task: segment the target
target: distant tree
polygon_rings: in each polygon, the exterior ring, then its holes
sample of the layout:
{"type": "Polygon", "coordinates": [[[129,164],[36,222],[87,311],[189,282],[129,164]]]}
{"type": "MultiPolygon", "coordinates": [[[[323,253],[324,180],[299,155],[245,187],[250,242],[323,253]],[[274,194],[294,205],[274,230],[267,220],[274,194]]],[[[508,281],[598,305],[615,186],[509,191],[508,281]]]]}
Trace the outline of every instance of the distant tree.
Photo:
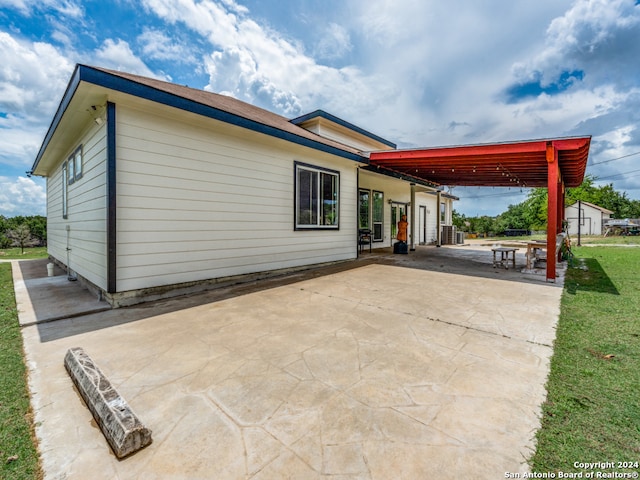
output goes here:
{"type": "Polygon", "coordinates": [[[509,205],[508,210],[497,217],[496,224],[497,224],[496,231],[502,232],[508,229],[529,229],[530,224],[528,218],[531,215],[527,215],[525,203],[524,202],[514,205],[509,205]]]}
{"type": "Polygon", "coordinates": [[[457,227],[457,229],[462,231],[466,231],[467,226],[466,221],[466,216],[463,214],[459,213],[454,209],[452,212],[452,219],[453,225],[457,227]]]}
{"type": "Polygon", "coordinates": [[[29,228],[32,234],[38,241],[38,246],[46,246],[47,242],[47,221],[46,217],[37,215],[35,216],[26,217],[25,222],[29,228]]]}
{"type": "Polygon", "coordinates": [[[594,183],[598,178],[587,174],[582,184],[578,187],[567,189],[565,205],[571,205],[579,200],[591,203],[610,210],[614,212],[613,218],[640,218],[640,201],[636,200],[632,200],[628,198],[626,192],[619,192],[614,189],[613,184],[609,184],[602,186],[595,186],[594,183]]]}
{"type": "MultiPolygon", "coordinates": [[[[640,218],[640,200],[630,200],[624,192],[619,192],[614,189],[612,184],[601,186],[595,186],[596,177],[587,174],[580,186],[567,189],[565,196],[565,206],[571,205],[579,200],[591,203],[613,211],[613,218],[640,218]]],[[[532,188],[524,202],[514,205],[509,205],[507,210],[494,219],[493,226],[489,231],[497,232],[503,232],[508,229],[543,230],[547,229],[548,201],[548,193],[546,188],[532,188]]],[[[488,221],[483,217],[465,217],[461,215],[464,223],[470,226],[468,231],[476,231],[487,233],[488,221]]]]}
{"type": "Polygon", "coordinates": [[[495,225],[494,218],[487,216],[478,217],[476,224],[476,231],[477,231],[486,235],[490,234],[491,232],[495,232],[495,225]]]}
{"type": "Polygon", "coordinates": [[[7,218],[1,215],[0,216],[0,248],[8,248],[11,244],[11,240],[6,236],[6,232],[9,228],[9,224],[7,218]]]}
{"type": "Polygon", "coordinates": [[[42,246],[46,245],[47,239],[47,221],[46,217],[37,215],[35,216],[19,216],[8,218],[0,215],[0,248],[7,248],[13,244],[14,240],[8,236],[8,231],[13,230],[17,230],[20,226],[25,225],[29,228],[33,242],[31,242],[31,246],[42,246]]]}
{"type": "Polygon", "coordinates": [[[572,205],[579,200],[595,204],[599,204],[600,200],[600,196],[597,187],[594,185],[595,177],[590,175],[586,175],[581,186],[566,189],[565,202],[566,205],[572,205]]]}
{"type": "Polygon", "coordinates": [[[529,193],[527,198],[524,202],[523,211],[525,227],[522,228],[533,230],[543,230],[547,228],[548,202],[547,188],[534,188],[529,193]]]}
{"type": "Polygon", "coordinates": [[[13,229],[7,230],[6,235],[12,242],[12,246],[16,246],[21,248],[21,254],[24,254],[24,248],[27,247],[32,246],[37,243],[37,239],[33,237],[29,228],[25,223],[19,225],[13,229]]]}

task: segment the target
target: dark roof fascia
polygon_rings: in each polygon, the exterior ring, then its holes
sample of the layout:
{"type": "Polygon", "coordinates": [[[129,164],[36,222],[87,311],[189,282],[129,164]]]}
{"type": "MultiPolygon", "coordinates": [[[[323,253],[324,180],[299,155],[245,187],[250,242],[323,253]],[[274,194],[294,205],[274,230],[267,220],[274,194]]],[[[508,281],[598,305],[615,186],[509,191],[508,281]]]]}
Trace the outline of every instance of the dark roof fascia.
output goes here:
{"type": "Polygon", "coordinates": [[[346,128],[384,144],[394,149],[398,148],[396,144],[363,129],[342,119],[322,110],[317,110],[315,111],[290,120],[291,123],[298,125],[314,118],[321,117],[333,122],[346,128]]]}
{"type": "Polygon", "coordinates": [[[434,191],[422,192],[420,193],[424,193],[428,195],[437,195],[439,190],[441,197],[448,198],[454,200],[460,200],[460,198],[450,193],[447,193],[442,190],[442,187],[438,187],[438,191],[434,191]]]}
{"type": "Polygon", "coordinates": [[[448,193],[446,193],[442,192],[441,195],[442,197],[457,201],[461,199],[460,198],[452,194],[448,193]]]}
{"type": "Polygon", "coordinates": [[[81,80],[80,65],[76,65],[61,101],[55,114],[38,153],[31,169],[31,173],[35,171],[59,124],[77,89],[81,80]]]}
{"type": "Polygon", "coordinates": [[[82,81],[154,102],[183,110],[234,125],[317,150],[361,163],[368,163],[368,158],[326,144],[302,137],[256,121],[164,91],[155,88],[141,83],[84,65],[78,64],[60,105],[38,154],[32,170],[36,168],[78,86],[82,81]]]}
{"type": "Polygon", "coordinates": [[[377,166],[367,165],[368,166],[359,167],[363,170],[391,177],[426,187],[431,188],[441,188],[441,186],[435,183],[434,183],[396,171],[377,166]]]}
{"type": "Polygon", "coordinates": [[[268,125],[210,106],[136,82],[132,80],[86,66],[81,66],[84,72],[86,68],[86,75],[82,75],[81,80],[151,101],[183,110],[268,135],[321,151],[359,162],[365,161],[362,156],[281,130],[275,127],[268,125]]]}

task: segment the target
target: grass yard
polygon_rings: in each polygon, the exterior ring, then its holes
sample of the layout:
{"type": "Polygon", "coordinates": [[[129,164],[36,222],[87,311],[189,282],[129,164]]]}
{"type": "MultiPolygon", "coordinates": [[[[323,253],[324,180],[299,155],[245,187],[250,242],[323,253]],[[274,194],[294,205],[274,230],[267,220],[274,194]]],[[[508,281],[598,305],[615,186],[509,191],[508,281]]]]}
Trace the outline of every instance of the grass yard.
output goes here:
{"type": "Polygon", "coordinates": [[[39,247],[25,248],[24,253],[21,253],[21,249],[18,247],[13,247],[15,248],[0,249],[0,260],[8,260],[17,259],[21,260],[26,259],[47,258],[47,247],[39,247]]]}
{"type": "Polygon", "coordinates": [[[640,273],[640,248],[592,247],[573,248],[576,259],[573,267],[568,269],[562,300],[560,317],[548,385],[548,396],[543,408],[542,428],[537,435],[537,449],[531,461],[532,472],[615,472],[633,474],[639,471],[640,453],[640,273]],[[574,462],[613,462],[613,468],[582,468],[574,466],[574,462]]]}
{"type": "MultiPolygon", "coordinates": [[[[589,236],[581,235],[581,245],[640,245],[640,236],[611,236],[607,237],[591,235],[589,236]]],[[[516,242],[524,242],[534,240],[546,240],[546,235],[540,234],[528,236],[513,236],[491,237],[478,240],[488,242],[507,242],[511,241],[516,242]]],[[[577,235],[571,235],[570,238],[572,246],[577,246],[577,235]]]]}
{"type": "Polygon", "coordinates": [[[23,360],[22,336],[19,330],[10,263],[0,263],[0,430],[0,478],[4,480],[23,479],[38,479],[42,477],[39,464],[38,454],[33,441],[33,426],[26,380],[26,371],[23,360]]]}
{"type": "MultiPolygon", "coordinates": [[[[605,245],[640,245],[640,236],[610,236],[606,237],[602,236],[581,236],[581,245],[594,244],[605,245]]],[[[573,235],[571,238],[573,246],[577,244],[577,236],[573,235]]]]}

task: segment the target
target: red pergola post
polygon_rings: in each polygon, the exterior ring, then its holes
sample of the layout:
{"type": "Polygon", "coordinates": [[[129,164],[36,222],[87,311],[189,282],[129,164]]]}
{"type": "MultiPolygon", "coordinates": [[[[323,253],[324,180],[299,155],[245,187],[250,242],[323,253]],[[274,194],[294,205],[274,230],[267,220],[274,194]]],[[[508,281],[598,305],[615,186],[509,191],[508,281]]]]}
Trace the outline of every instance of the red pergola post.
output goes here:
{"type": "MultiPolygon", "coordinates": [[[[557,226],[556,233],[560,233],[563,232],[563,225],[565,218],[565,207],[564,209],[565,201],[565,187],[561,172],[560,173],[558,187],[559,191],[558,200],[558,221],[557,226]]],[[[562,259],[562,254],[559,248],[557,256],[557,260],[559,263],[562,259]]]]}
{"type": "Polygon", "coordinates": [[[556,266],[557,258],[555,252],[556,236],[558,232],[558,223],[561,217],[559,214],[560,178],[558,159],[558,152],[552,141],[547,143],[546,149],[547,171],[548,201],[547,243],[547,254],[546,277],[547,281],[555,282],[556,274],[556,266]]]}

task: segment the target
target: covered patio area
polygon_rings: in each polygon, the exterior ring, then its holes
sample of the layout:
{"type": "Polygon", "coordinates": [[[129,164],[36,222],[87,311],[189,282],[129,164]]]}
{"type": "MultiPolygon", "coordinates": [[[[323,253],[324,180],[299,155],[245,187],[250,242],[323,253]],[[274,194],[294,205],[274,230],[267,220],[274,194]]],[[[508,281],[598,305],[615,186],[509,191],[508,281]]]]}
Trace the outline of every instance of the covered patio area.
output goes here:
{"type": "MultiPolygon", "coordinates": [[[[415,178],[422,182],[451,186],[517,187],[523,188],[542,187],[548,189],[547,244],[548,254],[546,275],[547,281],[555,281],[558,256],[553,253],[557,234],[563,232],[565,187],[577,187],[582,183],[588,159],[591,137],[587,136],[461,146],[371,152],[369,169],[415,178]]],[[[411,237],[415,239],[416,207],[412,206],[410,219],[411,237]]]]}

